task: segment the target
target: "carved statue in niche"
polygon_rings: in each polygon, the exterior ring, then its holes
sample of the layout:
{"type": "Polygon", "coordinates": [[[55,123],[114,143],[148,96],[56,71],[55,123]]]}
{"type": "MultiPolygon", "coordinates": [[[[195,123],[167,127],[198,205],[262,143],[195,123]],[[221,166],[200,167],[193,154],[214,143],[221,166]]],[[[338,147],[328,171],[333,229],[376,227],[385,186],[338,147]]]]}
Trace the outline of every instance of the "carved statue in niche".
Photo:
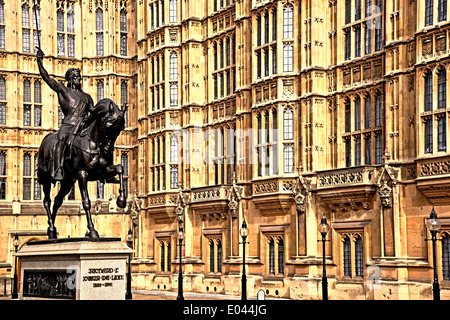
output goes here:
{"type": "Polygon", "coordinates": [[[306,211],[306,206],[305,208],[306,202],[306,196],[308,193],[310,181],[305,178],[301,176],[299,176],[297,180],[297,182],[293,189],[294,196],[294,200],[296,204],[298,214],[299,213],[305,213],[306,211]]]}
{"type": "Polygon", "coordinates": [[[236,182],[237,182],[236,174],[235,173],[232,179],[232,185],[228,191],[228,205],[231,217],[233,218],[237,218],[238,216],[239,207],[239,203],[243,194],[243,187],[241,186],[237,186],[236,182]]]}
{"type": "Polygon", "coordinates": [[[383,180],[383,185],[378,191],[380,196],[381,202],[383,207],[388,208],[390,208],[392,204],[391,205],[392,188],[388,186],[388,182],[387,180],[383,180]]]}
{"type": "MultiPolygon", "coordinates": [[[[392,208],[392,199],[391,199],[393,192],[393,186],[398,183],[399,170],[390,166],[386,163],[379,175],[377,180],[377,184],[379,188],[378,192],[380,197],[381,203],[384,208],[392,208]],[[390,186],[389,184],[390,181],[390,186]]],[[[390,158],[387,155],[386,158],[390,158]]]]}
{"type": "Polygon", "coordinates": [[[175,212],[177,216],[177,219],[180,223],[183,222],[183,215],[185,207],[188,205],[189,197],[188,195],[183,193],[182,190],[182,186],[183,185],[179,184],[179,193],[176,204],[175,212]]]}

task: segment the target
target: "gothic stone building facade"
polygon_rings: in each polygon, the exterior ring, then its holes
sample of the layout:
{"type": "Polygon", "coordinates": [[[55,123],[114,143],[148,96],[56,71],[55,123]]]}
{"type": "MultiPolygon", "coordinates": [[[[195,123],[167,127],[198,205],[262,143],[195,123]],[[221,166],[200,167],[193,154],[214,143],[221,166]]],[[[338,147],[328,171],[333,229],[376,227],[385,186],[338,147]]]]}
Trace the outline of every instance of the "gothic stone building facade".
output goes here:
{"type": "MultiPolygon", "coordinates": [[[[34,169],[37,150],[45,134],[56,131],[62,119],[55,93],[43,82],[37,70],[35,48],[39,43],[46,56],[43,63],[51,76],[61,82],[69,66],[82,69],[83,89],[97,101],[105,96],[128,106],[127,125],[117,141],[113,161],[124,164],[130,204],[123,210],[114,205],[118,185],[91,183],[89,188],[97,229],[102,235],[124,238],[131,229],[133,238],[133,289],[176,290],[179,253],[177,245],[178,225],[184,226],[185,238],[181,254],[185,290],[239,295],[243,256],[239,228],[245,218],[250,230],[246,252],[249,296],[263,288],[267,295],[297,299],[321,299],[322,257],[325,253],[330,299],[431,299],[433,271],[432,247],[426,223],[433,206],[442,222],[437,245],[437,270],[443,298],[449,298],[450,208],[450,165],[447,97],[450,29],[447,0],[204,0],[71,0],[39,1],[35,8],[33,0],[0,0],[0,285],[1,293],[9,293],[14,272],[13,239],[17,233],[21,244],[46,237],[47,219],[34,169]],[[317,226],[324,214],[330,226],[324,253],[317,226]]],[[[86,224],[78,190],[73,189],[56,220],[60,237],[79,237],[85,234],[86,224]]]]}

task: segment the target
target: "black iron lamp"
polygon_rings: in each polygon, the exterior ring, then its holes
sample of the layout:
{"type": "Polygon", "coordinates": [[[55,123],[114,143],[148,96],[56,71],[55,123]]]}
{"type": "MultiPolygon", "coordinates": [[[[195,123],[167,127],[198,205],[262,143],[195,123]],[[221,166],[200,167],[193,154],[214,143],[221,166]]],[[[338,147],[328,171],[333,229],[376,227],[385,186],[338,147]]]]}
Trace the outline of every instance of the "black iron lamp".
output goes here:
{"type": "MultiPolygon", "coordinates": [[[[16,255],[14,259],[15,261],[14,271],[13,288],[12,295],[12,299],[17,299],[18,297],[18,276],[17,271],[18,273],[17,266],[17,257],[16,255]]],[[[17,253],[19,244],[18,234],[15,234],[13,242],[15,253],[17,253]]]]}
{"type": "Polygon", "coordinates": [[[440,221],[437,217],[437,215],[433,207],[429,218],[426,223],[427,227],[430,232],[432,237],[431,242],[432,240],[433,254],[433,300],[440,300],[440,291],[437,273],[436,256],[436,248],[437,234],[440,229],[441,225],[440,221]]]}
{"type": "MultiPolygon", "coordinates": [[[[132,298],[131,287],[131,255],[133,254],[130,254],[129,258],[127,276],[127,289],[125,298],[128,300],[131,300],[132,298]]],[[[127,235],[127,246],[132,249],[133,247],[133,236],[132,232],[131,227],[130,228],[127,235]]]]}
{"type": "Polygon", "coordinates": [[[242,238],[243,250],[243,270],[241,282],[242,291],[242,295],[241,300],[247,300],[247,288],[245,266],[245,246],[247,237],[249,233],[249,229],[247,228],[247,224],[245,218],[240,229],[240,234],[242,238]]]}
{"type": "Polygon", "coordinates": [[[326,271],[325,254],[325,248],[326,236],[330,229],[330,227],[327,222],[325,215],[324,214],[319,225],[318,226],[318,230],[322,237],[323,260],[323,265],[322,286],[322,299],[324,300],[328,300],[328,287],[326,271]]]}
{"type": "Polygon", "coordinates": [[[177,300],[184,300],[183,293],[183,285],[182,266],[182,247],[184,238],[184,234],[182,225],[180,223],[178,231],[179,255],[179,268],[178,287],[178,293],[177,300]]]}

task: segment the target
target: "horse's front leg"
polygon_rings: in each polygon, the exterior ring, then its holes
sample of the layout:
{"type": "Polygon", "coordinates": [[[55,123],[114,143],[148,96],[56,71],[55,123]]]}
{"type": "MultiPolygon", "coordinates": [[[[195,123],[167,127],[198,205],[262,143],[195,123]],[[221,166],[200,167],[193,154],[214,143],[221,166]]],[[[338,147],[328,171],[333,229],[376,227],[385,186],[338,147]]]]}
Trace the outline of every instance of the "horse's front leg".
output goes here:
{"type": "Polygon", "coordinates": [[[80,192],[82,197],[82,205],[84,210],[85,210],[87,221],[87,227],[89,231],[89,237],[92,238],[99,238],[99,234],[98,233],[95,229],[92,220],[90,211],[91,207],[91,205],[87,189],[88,175],[88,173],[84,171],[80,171],[79,174],[78,180],[80,192]]]}
{"type": "Polygon", "coordinates": [[[124,184],[123,173],[123,166],[120,164],[116,165],[111,165],[107,167],[106,168],[106,175],[114,177],[112,176],[118,175],[119,177],[119,195],[116,202],[117,206],[121,208],[125,208],[126,204],[127,197],[126,197],[124,184]]]}

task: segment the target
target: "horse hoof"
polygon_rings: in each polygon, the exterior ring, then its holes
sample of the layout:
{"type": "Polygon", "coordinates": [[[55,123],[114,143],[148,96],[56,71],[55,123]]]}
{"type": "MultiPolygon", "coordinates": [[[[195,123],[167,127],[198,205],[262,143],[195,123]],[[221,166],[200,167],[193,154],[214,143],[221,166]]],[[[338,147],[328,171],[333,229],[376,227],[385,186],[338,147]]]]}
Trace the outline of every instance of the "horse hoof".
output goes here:
{"type": "Polygon", "coordinates": [[[57,239],[57,232],[56,228],[48,228],[47,233],[49,239],[57,239]]]}
{"type": "Polygon", "coordinates": [[[120,208],[125,208],[126,206],[126,198],[124,197],[119,196],[116,202],[117,206],[120,208]]]}
{"type": "Polygon", "coordinates": [[[89,231],[88,237],[91,238],[99,238],[99,236],[98,232],[94,229],[93,229],[89,231]]]}

